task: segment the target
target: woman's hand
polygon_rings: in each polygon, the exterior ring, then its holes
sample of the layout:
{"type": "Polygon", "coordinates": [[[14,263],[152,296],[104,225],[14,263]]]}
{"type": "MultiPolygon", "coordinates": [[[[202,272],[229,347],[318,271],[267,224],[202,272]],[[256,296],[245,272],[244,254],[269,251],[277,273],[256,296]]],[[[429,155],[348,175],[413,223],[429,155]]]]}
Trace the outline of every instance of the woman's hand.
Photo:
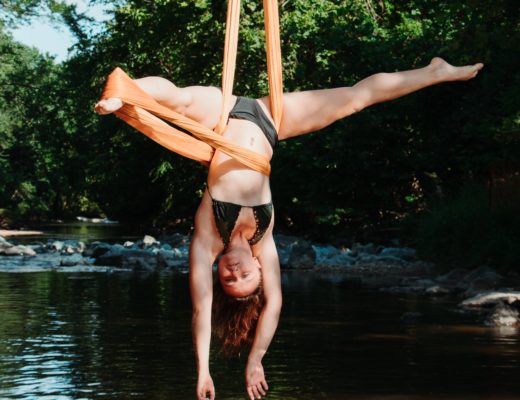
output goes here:
{"type": "Polygon", "coordinates": [[[215,390],[212,378],[209,374],[199,375],[197,385],[197,400],[215,400],[215,390]]]}
{"type": "Polygon", "coordinates": [[[268,386],[264,374],[264,370],[262,365],[260,361],[253,361],[249,360],[245,371],[246,385],[247,390],[250,400],[259,399],[266,395],[266,391],[268,390],[268,386]]]}

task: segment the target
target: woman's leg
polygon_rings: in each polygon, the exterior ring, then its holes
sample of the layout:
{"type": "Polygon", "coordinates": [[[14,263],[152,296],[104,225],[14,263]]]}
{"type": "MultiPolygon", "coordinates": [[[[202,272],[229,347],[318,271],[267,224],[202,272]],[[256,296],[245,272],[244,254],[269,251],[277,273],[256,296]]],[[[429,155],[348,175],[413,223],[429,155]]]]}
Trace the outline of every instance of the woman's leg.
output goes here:
{"type": "Polygon", "coordinates": [[[361,81],[352,87],[343,87],[339,88],[289,93],[284,95],[284,110],[282,123],[279,134],[279,139],[282,140],[319,130],[338,120],[361,110],[371,105],[400,97],[429,86],[443,82],[472,79],[484,65],[480,64],[461,67],[454,67],[439,58],[434,58],[428,66],[418,69],[392,73],[379,73],[371,76],[361,81]]]}
{"type": "MultiPolygon", "coordinates": [[[[147,93],[153,97],[157,102],[202,124],[207,126],[212,130],[217,123],[221,113],[222,96],[220,90],[214,87],[192,86],[181,89],[168,80],[160,77],[147,77],[134,80],[137,85],[147,93]]],[[[112,98],[99,101],[94,108],[96,112],[103,115],[115,112],[123,105],[121,99],[115,98],[112,98]]]]}

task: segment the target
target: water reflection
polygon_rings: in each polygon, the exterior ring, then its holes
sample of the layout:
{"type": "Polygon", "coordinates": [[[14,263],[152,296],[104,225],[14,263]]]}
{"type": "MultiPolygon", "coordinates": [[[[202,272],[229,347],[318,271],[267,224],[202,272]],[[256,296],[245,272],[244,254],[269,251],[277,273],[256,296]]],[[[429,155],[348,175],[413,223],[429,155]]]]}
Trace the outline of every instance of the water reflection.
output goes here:
{"type": "MultiPolygon", "coordinates": [[[[279,330],[264,363],[270,387],[269,399],[425,400],[430,399],[450,400],[481,399],[506,400],[520,398],[518,335],[476,325],[453,311],[455,306],[447,299],[432,300],[413,296],[390,295],[362,287],[348,280],[303,273],[283,276],[284,308],[279,330]],[[405,312],[421,312],[422,320],[404,324],[400,317],[405,312]]],[[[186,275],[84,274],[68,274],[47,272],[31,274],[0,274],[0,399],[192,399],[195,385],[195,367],[191,348],[190,307],[186,275]]],[[[245,359],[225,360],[215,351],[212,357],[212,373],[219,399],[244,399],[243,374],[245,359]]]]}

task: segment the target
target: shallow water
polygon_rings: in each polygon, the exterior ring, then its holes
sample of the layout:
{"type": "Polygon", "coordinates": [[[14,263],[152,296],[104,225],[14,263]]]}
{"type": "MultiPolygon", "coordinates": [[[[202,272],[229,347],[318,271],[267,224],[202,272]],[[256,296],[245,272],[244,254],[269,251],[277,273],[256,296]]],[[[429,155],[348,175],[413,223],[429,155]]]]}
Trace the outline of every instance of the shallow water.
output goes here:
{"type": "MultiPolygon", "coordinates": [[[[303,272],[283,274],[284,307],[279,328],[264,364],[270,389],[268,399],[422,400],[427,399],[461,400],[488,399],[506,400],[520,398],[520,349],[518,332],[485,328],[458,312],[454,300],[435,300],[430,298],[387,294],[350,282],[341,275],[326,276],[303,272]],[[399,319],[404,312],[419,312],[423,315],[415,324],[406,324],[399,319]]],[[[157,275],[43,272],[23,274],[0,273],[0,398],[41,400],[100,399],[194,399],[195,367],[191,348],[190,311],[186,274],[157,275]]],[[[243,360],[225,360],[214,354],[210,363],[218,399],[243,399],[243,360]]]]}

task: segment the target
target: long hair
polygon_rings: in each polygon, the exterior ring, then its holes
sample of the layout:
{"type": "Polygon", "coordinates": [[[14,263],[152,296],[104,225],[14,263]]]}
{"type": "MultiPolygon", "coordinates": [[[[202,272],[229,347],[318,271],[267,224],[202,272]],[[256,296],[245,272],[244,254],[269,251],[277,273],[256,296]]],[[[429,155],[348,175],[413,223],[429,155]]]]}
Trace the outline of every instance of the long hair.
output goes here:
{"type": "Polygon", "coordinates": [[[219,279],[217,278],[214,286],[213,309],[212,313],[213,317],[212,325],[214,334],[221,343],[223,355],[230,356],[239,355],[242,349],[251,345],[255,335],[257,322],[264,304],[264,297],[261,278],[258,288],[248,296],[239,298],[229,296],[223,289],[219,279]]]}

